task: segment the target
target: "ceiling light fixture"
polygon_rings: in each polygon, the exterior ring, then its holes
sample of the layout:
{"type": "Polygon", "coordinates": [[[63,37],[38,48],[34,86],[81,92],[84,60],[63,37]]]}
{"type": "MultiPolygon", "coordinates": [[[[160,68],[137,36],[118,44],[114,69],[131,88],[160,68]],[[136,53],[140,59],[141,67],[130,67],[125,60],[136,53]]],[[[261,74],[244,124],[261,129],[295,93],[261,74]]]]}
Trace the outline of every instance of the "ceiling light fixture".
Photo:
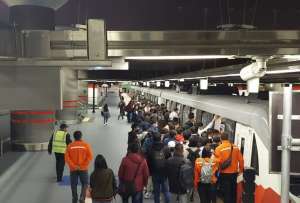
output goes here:
{"type": "Polygon", "coordinates": [[[139,56],[127,57],[124,59],[129,60],[197,60],[214,59],[218,59],[227,58],[231,59],[235,57],[232,55],[192,55],[190,56],[139,56]]]}
{"type": "Polygon", "coordinates": [[[271,71],[273,70],[269,71],[266,71],[266,74],[270,75],[277,74],[292,73],[300,72],[300,69],[288,69],[284,70],[277,70],[271,71]]]}
{"type": "Polygon", "coordinates": [[[294,60],[300,59],[300,55],[285,55],[281,58],[286,59],[296,59],[294,60]]]}
{"type": "Polygon", "coordinates": [[[93,80],[85,79],[87,80],[82,80],[80,81],[87,82],[97,82],[97,80],[93,80]]]}

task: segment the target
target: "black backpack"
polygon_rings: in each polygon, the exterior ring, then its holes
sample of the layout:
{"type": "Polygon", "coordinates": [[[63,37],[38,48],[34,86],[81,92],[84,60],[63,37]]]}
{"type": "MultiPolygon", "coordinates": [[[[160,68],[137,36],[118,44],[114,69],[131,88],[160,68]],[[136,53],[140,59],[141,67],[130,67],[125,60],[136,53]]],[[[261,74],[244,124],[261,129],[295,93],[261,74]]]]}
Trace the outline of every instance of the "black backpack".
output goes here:
{"type": "Polygon", "coordinates": [[[161,171],[161,172],[165,169],[166,161],[164,151],[163,149],[159,150],[160,151],[152,149],[150,154],[152,163],[153,170],[157,171],[161,171]]]}
{"type": "Polygon", "coordinates": [[[196,159],[200,157],[199,153],[200,151],[200,149],[198,149],[194,151],[189,148],[187,150],[189,153],[187,157],[187,159],[191,161],[192,166],[194,167],[196,159]]]}
{"type": "Polygon", "coordinates": [[[194,170],[192,164],[188,161],[186,162],[185,162],[180,166],[179,173],[179,181],[181,186],[185,189],[189,189],[193,188],[194,184],[194,170]]]}

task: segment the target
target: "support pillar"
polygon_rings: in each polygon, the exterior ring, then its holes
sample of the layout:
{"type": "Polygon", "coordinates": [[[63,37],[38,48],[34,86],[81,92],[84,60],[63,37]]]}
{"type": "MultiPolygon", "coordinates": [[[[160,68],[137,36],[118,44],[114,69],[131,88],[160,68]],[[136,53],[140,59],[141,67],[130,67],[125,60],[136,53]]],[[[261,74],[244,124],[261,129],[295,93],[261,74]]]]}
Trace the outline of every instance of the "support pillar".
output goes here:
{"type": "Polygon", "coordinates": [[[27,110],[23,111],[11,111],[11,141],[13,149],[19,151],[34,151],[47,150],[48,146],[49,139],[51,135],[54,131],[55,117],[55,111],[30,111],[27,110]]]}
{"type": "Polygon", "coordinates": [[[78,90],[78,85],[77,72],[74,70],[69,69],[65,68],[61,68],[61,76],[60,81],[61,79],[62,97],[62,109],[57,110],[56,112],[56,116],[57,120],[61,123],[71,124],[75,124],[78,123],[78,116],[80,104],[79,105],[78,90]]]}
{"type": "Polygon", "coordinates": [[[282,148],[281,159],[281,203],[285,203],[289,202],[289,198],[290,178],[290,170],[291,148],[291,142],[292,138],[291,133],[291,126],[292,104],[292,85],[287,86],[289,87],[284,87],[283,102],[283,120],[282,135],[281,144],[282,148]]]}
{"type": "Polygon", "coordinates": [[[96,83],[93,83],[93,107],[92,105],[93,111],[91,112],[95,113],[95,108],[96,104],[95,106],[95,101],[96,97],[95,99],[96,95],[95,93],[96,89],[95,91],[96,87],[96,83]]]}

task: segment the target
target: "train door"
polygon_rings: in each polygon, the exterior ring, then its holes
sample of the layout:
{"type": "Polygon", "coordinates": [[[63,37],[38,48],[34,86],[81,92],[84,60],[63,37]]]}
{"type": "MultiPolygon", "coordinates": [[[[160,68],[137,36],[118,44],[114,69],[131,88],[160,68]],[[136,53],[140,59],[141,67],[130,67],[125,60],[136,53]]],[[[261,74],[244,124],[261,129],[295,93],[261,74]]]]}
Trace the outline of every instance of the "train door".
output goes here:
{"type": "Polygon", "coordinates": [[[165,99],[164,99],[160,97],[158,97],[158,103],[159,105],[164,104],[165,104],[165,99]]]}
{"type": "Polygon", "coordinates": [[[173,111],[176,107],[177,103],[176,105],[176,102],[172,101],[171,104],[171,111],[173,111]]]}
{"type": "Polygon", "coordinates": [[[239,147],[241,152],[243,155],[244,159],[244,163],[245,167],[250,167],[251,165],[251,163],[253,139],[255,133],[252,128],[249,127],[241,124],[240,123],[236,123],[235,140],[235,144],[239,147]]]}
{"type": "Polygon", "coordinates": [[[178,110],[179,114],[178,113],[179,118],[179,122],[182,123],[183,111],[183,105],[178,103],[176,103],[176,106],[178,110]]]}
{"type": "Polygon", "coordinates": [[[188,106],[184,106],[183,109],[182,122],[183,124],[187,122],[188,121],[188,117],[190,112],[190,107],[188,106]]]}

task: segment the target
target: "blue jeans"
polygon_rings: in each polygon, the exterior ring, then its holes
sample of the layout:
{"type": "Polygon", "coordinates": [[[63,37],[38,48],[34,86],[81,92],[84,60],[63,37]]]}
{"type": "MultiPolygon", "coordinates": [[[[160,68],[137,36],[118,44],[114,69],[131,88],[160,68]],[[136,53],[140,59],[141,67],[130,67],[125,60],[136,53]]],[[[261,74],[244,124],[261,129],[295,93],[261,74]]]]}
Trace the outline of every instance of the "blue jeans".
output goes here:
{"type": "Polygon", "coordinates": [[[81,188],[80,201],[84,201],[85,199],[86,194],[86,190],[88,186],[88,172],[86,171],[71,171],[70,174],[71,187],[72,193],[72,198],[74,203],[78,201],[77,187],[78,183],[78,180],[79,178],[82,186],[81,188]]]}
{"type": "MultiPolygon", "coordinates": [[[[142,192],[138,192],[133,196],[132,197],[132,203],[143,203],[143,192],[141,191],[142,192]]],[[[122,197],[122,202],[124,203],[128,203],[128,201],[129,197],[122,197]]]]}
{"type": "Polygon", "coordinates": [[[127,119],[128,123],[131,123],[132,122],[133,112],[127,112],[127,119]]]}
{"type": "Polygon", "coordinates": [[[160,203],[160,192],[164,193],[165,203],[169,203],[170,201],[170,195],[167,180],[167,178],[160,175],[153,175],[152,177],[154,192],[154,202],[156,203],[160,203]]]}
{"type": "Polygon", "coordinates": [[[98,201],[92,200],[92,203],[111,203],[111,201],[98,201]]]}

